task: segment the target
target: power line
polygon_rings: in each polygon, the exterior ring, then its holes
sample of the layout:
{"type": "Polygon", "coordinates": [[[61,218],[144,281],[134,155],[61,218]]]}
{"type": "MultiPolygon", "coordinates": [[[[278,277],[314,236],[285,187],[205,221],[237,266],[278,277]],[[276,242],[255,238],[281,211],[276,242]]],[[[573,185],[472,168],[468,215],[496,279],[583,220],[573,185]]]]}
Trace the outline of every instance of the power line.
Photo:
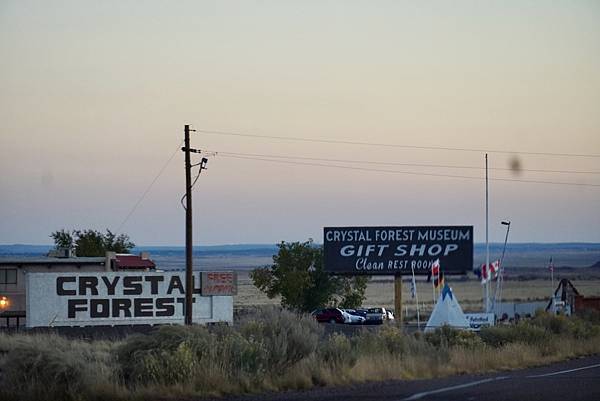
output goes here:
{"type": "MultiPolygon", "coordinates": [[[[447,165],[419,163],[387,162],[381,161],[359,160],[338,159],[309,157],[285,155],[279,155],[232,152],[217,152],[221,155],[243,156],[258,157],[263,157],[277,159],[308,160],[317,161],[363,164],[382,165],[404,166],[415,167],[440,168],[464,169],[481,170],[485,170],[485,167],[471,166],[447,165]]],[[[585,171],[563,170],[529,169],[518,169],[518,171],[527,172],[552,173],[579,174],[600,174],[600,171],[585,171]]],[[[508,168],[489,168],[490,170],[507,171],[515,171],[514,169],[508,168]]]]}
{"type": "Polygon", "coordinates": [[[162,174],[177,153],[180,149],[183,142],[182,140],[177,147],[159,171],[138,200],[131,209],[116,231],[116,234],[118,234],[122,228],[143,200],[147,195],[155,183],[162,174]]]}
{"type": "MultiPolygon", "coordinates": [[[[253,157],[228,155],[223,153],[219,153],[222,157],[249,160],[298,165],[324,167],[362,171],[401,174],[408,175],[437,177],[463,179],[482,180],[485,178],[472,176],[454,175],[448,174],[428,173],[409,171],[390,170],[382,169],[376,169],[357,167],[309,162],[301,162],[253,157]]],[[[489,180],[498,181],[528,183],[543,184],[562,185],[591,187],[600,187],[600,184],[591,184],[549,181],[513,179],[501,178],[491,178],[489,180]]]]}
{"type": "Polygon", "coordinates": [[[235,132],[212,130],[198,129],[197,132],[201,132],[207,134],[256,138],[306,142],[317,143],[340,144],[365,146],[384,147],[427,150],[438,150],[451,151],[488,153],[507,154],[537,155],[542,156],[577,157],[596,158],[600,158],[600,154],[585,154],[563,153],[539,152],[491,149],[469,148],[430,146],[408,145],[385,143],[367,142],[344,140],[322,139],[298,137],[289,137],[269,135],[248,134],[235,132]]]}

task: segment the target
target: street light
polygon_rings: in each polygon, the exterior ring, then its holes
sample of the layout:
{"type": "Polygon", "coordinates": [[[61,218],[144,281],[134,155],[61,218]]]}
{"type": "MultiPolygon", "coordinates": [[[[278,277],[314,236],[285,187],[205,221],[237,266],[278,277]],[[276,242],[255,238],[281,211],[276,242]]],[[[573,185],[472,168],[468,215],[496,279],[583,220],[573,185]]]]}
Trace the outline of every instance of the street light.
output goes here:
{"type": "Polygon", "coordinates": [[[496,292],[494,298],[494,311],[497,312],[496,299],[498,300],[498,303],[501,303],[502,292],[503,276],[503,272],[504,268],[503,265],[503,261],[505,254],[508,237],[510,229],[511,222],[507,220],[508,221],[501,221],[501,224],[507,226],[503,249],[500,261],[499,274],[497,282],[496,292]]]}
{"type": "Polygon", "coordinates": [[[509,221],[502,221],[501,224],[507,226],[507,229],[504,244],[503,250],[500,262],[500,266],[502,266],[502,263],[504,258],[507,242],[511,222],[509,221]]]}

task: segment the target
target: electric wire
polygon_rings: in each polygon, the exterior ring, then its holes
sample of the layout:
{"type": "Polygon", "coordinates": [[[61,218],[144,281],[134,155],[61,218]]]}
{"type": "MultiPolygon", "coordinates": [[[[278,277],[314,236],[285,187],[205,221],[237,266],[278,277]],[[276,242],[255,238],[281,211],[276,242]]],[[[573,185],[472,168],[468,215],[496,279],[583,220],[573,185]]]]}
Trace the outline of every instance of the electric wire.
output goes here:
{"type": "MultiPolygon", "coordinates": [[[[198,170],[198,172],[192,183],[190,187],[190,191],[192,191],[194,186],[196,183],[203,169],[201,166],[198,170]]],[[[180,202],[184,210],[187,210],[187,208],[184,203],[184,201],[187,196],[187,194],[185,194],[181,197],[180,202]]],[[[201,165],[201,163],[198,163],[191,166],[192,167],[201,165]]]]}
{"type": "MultiPolygon", "coordinates": [[[[307,162],[301,162],[285,160],[261,158],[257,157],[237,156],[229,155],[219,152],[220,157],[248,160],[297,165],[324,167],[362,171],[389,173],[409,175],[451,178],[461,179],[484,180],[483,177],[468,176],[436,173],[429,173],[409,171],[405,171],[381,169],[376,169],[339,165],[321,163],[307,162]]],[[[491,178],[489,179],[494,181],[515,182],[541,184],[562,185],[588,187],[600,187],[600,184],[575,183],[550,181],[534,180],[511,179],[505,178],[491,178]]]]}
{"type": "Polygon", "coordinates": [[[471,148],[450,147],[436,146],[406,145],[401,144],[383,143],[343,140],[325,139],[298,137],[291,137],[271,135],[264,135],[243,133],[227,131],[200,129],[195,131],[207,134],[244,137],[266,139],[270,139],[305,142],[367,146],[428,150],[458,151],[463,152],[483,152],[501,154],[516,154],[546,156],[596,158],[600,158],[600,154],[555,153],[549,152],[539,152],[510,150],[471,148]]]}
{"type": "Polygon", "coordinates": [[[115,233],[118,234],[123,227],[150,191],[153,186],[165,170],[180,149],[183,143],[183,139],[174,151],[150,183],[137,201],[130,210],[124,219],[118,227],[115,233]]]}
{"type": "MultiPolygon", "coordinates": [[[[438,168],[464,169],[481,170],[485,170],[485,167],[436,164],[416,163],[392,162],[364,160],[356,160],[308,157],[300,156],[263,154],[231,152],[218,152],[218,154],[225,155],[241,156],[258,157],[278,159],[288,159],[333,162],[378,165],[402,166],[415,167],[438,168]]],[[[517,169],[521,172],[557,173],[570,174],[600,174],[600,171],[586,171],[564,170],[529,169],[528,169],[517,169]]],[[[489,170],[508,171],[515,171],[514,169],[508,168],[490,167],[489,170]]]]}

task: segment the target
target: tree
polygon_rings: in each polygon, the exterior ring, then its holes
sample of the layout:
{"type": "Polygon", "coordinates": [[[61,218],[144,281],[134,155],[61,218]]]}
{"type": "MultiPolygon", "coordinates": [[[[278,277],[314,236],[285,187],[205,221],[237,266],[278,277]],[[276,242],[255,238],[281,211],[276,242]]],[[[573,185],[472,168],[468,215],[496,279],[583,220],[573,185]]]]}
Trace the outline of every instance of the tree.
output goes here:
{"type": "Polygon", "coordinates": [[[310,311],[318,307],[330,304],[338,304],[343,307],[357,307],[361,305],[365,297],[365,293],[368,277],[349,277],[332,276],[323,270],[323,252],[321,247],[315,246],[311,240],[305,242],[280,243],[278,254],[273,256],[273,266],[258,268],[252,271],[251,277],[255,286],[265,293],[270,299],[281,295],[281,304],[285,307],[305,311],[310,311]]]}
{"type": "Polygon", "coordinates": [[[74,248],[76,255],[81,257],[92,256],[104,256],[107,251],[112,251],[118,253],[128,253],[135,245],[126,234],[116,235],[107,229],[105,234],[95,230],[90,229],[86,230],[74,230],[70,232],[63,229],[54,232],[49,236],[54,239],[56,248],[74,248]]]}
{"type": "Polygon", "coordinates": [[[50,236],[54,240],[56,249],[61,248],[65,248],[70,249],[74,247],[74,242],[73,237],[70,232],[66,231],[65,229],[61,229],[61,230],[53,232],[50,236]]]}

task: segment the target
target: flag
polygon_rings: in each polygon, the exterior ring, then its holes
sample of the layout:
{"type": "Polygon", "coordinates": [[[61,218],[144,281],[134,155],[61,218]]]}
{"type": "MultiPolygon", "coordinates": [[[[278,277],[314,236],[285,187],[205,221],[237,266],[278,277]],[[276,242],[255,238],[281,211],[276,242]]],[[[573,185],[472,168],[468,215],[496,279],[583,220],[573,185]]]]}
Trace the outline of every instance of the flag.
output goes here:
{"type": "Polygon", "coordinates": [[[492,263],[486,266],[486,263],[482,264],[481,269],[481,284],[484,284],[493,279],[497,278],[500,266],[500,262],[501,261],[497,260],[492,263]]]}
{"type": "Polygon", "coordinates": [[[432,277],[436,278],[439,275],[440,271],[440,266],[439,259],[435,259],[437,260],[433,262],[431,268],[431,273],[432,277]]]}
{"type": "Polygon", "coordinates": [[[489,280],[489,276],[487,266],[484,262],[484,264],[482,264],[480,269],[481,271],[481,283],[482,285],[488,282],[489,280]]]}
{"type": "Polygon", "coordinates": [[[438,288],[441,285],[443,285],[443,274],[441,273],[441,269],[439,261],[439,259],[437,259],[432,263],[431,270],[431,275],[433,278],[433,284],[434,288],[438,288]]]}
{"type": "Polygon", "coordinates": [[[498,274],[499,274],[500,262],[501,261],[497,260],[490,264],[489,269],[490,274],[489,274],[491,279],[493,279],[497,278],[498,274]]]}
{"type": "Polygon", "coordinates": [[[553,258],[551,257],[549,261],[549,265],[548,268],[550,272],[553,272],[554,270],[553,258]]]}

